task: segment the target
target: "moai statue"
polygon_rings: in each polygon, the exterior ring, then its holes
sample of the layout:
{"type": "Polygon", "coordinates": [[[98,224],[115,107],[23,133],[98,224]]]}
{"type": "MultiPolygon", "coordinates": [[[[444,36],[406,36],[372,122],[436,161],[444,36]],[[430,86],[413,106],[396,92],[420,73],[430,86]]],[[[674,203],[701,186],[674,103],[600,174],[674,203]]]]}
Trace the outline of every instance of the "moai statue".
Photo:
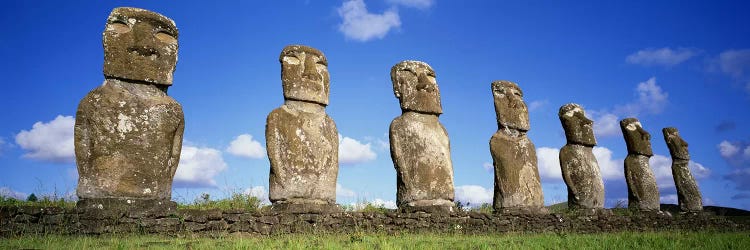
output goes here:
{"type": "Polygon", "coordinates": [[[597,144],[593,129],[593,121],[586,117],[583,107],[577,104],[572,103],[561,106],[558,115],[564,129],[567,143],[561,148],[559,157],[563,179],[567,186],[568,190],[568,207],[572,209],[603,209],[604,203],[604,187],[598,163],[593,153],[593,147],[597,144]]]}
{"type": "Polygon", "coordinates": [[[673,127],[666,127],[662,131],[672,159],[672,173],[677,191],[679,207],[684,212],[699,212],[703,210],[702,199],[701,193],[695,180],[689,169],[689,164],[690,156],[688,150],[688,143],[682,139],[677,129],[673,127]]]}
{"type": "Polygon", "coordinates": [[[659,191],[656,182],[655,177],[649,164],[649,159],[653,154],[650,141],[650,134],[642,128],[641,123],[635,118],[627,118],[620,121],[620,125],[627,147],[628,154],[624,162],[624,166],[625,176],[628,188],[628,194],[629,208],[645,211],[659,211],[660,207],[660,200],[659,191]]]}
{"type": "Polygon", "coordinates": [[[526,135],[530,128],[528,110],[523,98],[523,93],[516,83],[508,81],[494,81],[491,85],[498,128],[497,132],[493,134],[489,142],[494,168],[494,197],[493,206],[496,212],[505,213],[546,213],[537,162],[535,146],[526,135]]]}
{"type": "Polygon", "coordinates": [[[395,95],[399,99],[402,115],[393,120],[389,130],[391,157],[397,173],[397,205],[403,211],[450,212],[454,210],[454,189],[453,174],[448,133],[437,118],[442,112],[439,89],[435,79],[435,72],[427,63],[416,61],[402,61],[391,68],[391,78],[395,95]]]}
{"type": "Polygon", "coordinates": [[[267,152],[270,162],[269,197],[274,209],[291,213],[320,212],[329,212],[338,211],[335,204],[338,167],[338,134],[336,126],[332,118],[326,114],[325,109],[329,101],[330,78],[326,58],[322,52],[314,48],[300,45],[285,46],[280,55],[282,86],[285,101],[282,106],[273,110],[267,117],[266,130],[266,140],[267,152]]]}
{"type": "Polygon", "coordinates": [[[171,201],[171,190],[173,178],[179,162],[184,128],[184,117],[181,105],[167,94],[167,88],[172,85],[178,50],[178,31],[173,20],[154,12],[135,8],[115,8],[109,16],[103,33],[105,82],[87,94],[80,102],[76,115],[75,130],[75,151],[79,177],[77,192],[79,199],[78,207],[106,209],[126,208],[131,211],[138,208],[150,209],[173,210],[177,204],[171,201]]]}

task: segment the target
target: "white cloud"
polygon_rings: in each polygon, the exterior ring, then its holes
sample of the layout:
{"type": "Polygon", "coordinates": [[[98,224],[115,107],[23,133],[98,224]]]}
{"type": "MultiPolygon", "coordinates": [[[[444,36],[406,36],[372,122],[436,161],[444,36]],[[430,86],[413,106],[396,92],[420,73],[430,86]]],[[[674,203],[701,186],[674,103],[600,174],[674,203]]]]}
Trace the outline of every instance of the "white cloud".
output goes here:
{"type": "Polygon", "coordinates": [[[36,122],[29,131],[23,130],[16,135],[15,139],[16,143],[23,149],[27,151],[22,157],[38,160],[62,163],[71,163],[75,161],[74,146],[74,131],[75,119],[71,116],[66,116],[58,115],[55,119],[46,123],[42,122],[36,122]]]}
{"type": "Polygon", "coordinates": [[[750,142],[744,141],[736,141],[732,142],[725,140],[717,145],[720,155],[731,165],[737,167],[745,168],[746,167],[750,167],[750,142]]]}
{"type": "Polygon", "coordinates": [[[624,172],[623,165],[624,163],[622,159],[612,159],[612,152],[610,149],[603,147],[593,147],[593,153],[599,165],[601,175],[604,180],[620,180],[624,177],[624,172]]]}
{"type": "Polygon", "coordinates": [[[494,167],[492,163],[486,162],[481,166],[487,171],[490,172],[494,172],[494,167]]]}
{"type": "Polygon", "coordinates": [[[548,103],[548,100],[537,100],[529,103],[528,108],[529,112],[535,111],[536,110],[542,107],[548,103]]]}
{"type": "Polygon", "coordinates": [[[660,203],[665,204],[677,204],[678,202],[678,198],[676,194],[669,194],[671,195],[661,196],[660,197],[660,203]]]}
{"type": "Polygon", "coordinates": [[[27,198],[28,194],[21,192],[19,192],[10,188],[6,187],[0,187],[0,197],[13,198],[19,200],[24,200],[27,198]]]}
{"type": "Polygon", "coordinates": [[[724,140],[718,146],[720,153],[721,157],[727,158],[735,156],[739,151],[739,145],[736,145],[728,141],[724,140]]]}
{"type": "MultiPolygon", "coordinates": [[[[675,185],[671,169],[672,161],[671,157],[656,154],[649,159],[649,163],[651,167],[657,182],[657,184],[660,188],[671,187],[675,185]]],[[[710,169],[706,168],[702,164],[695,162],[691,160],[688,164],[688,168],[690,169],[691,173],[695,179],[702,179],[708,177],[711,173],[710,169]]]]}
{"type": "Polygon", "coordinates": [[[668,93],[664,92],[659,85],[657,85],[655,77],[652,77],[644,82],[639,83],[636,89],[638,96],[638,100],[620,107],[616,108],[615,113],[618,113],[631,116],[635,116],[643,112],[651,114],[657,114],[661,113],[668,102],[668,93]]]}
{"type": "Polygon", "coordinates": [[[434,4],[434,0],[385,0],[389,3],[396,5],[402,5],[402,6],[415,8],[422,9],[426,9],[430,7],[434,4]]]}
{"type": "Polygon", "coordinates": [[[264,157],[266,153],[265,150],[258,141],[253,139],[252,135],[248,134],[241,134],[234,139],[226,149],[228,153],[233,155],[242,157],[256,159],[260,159],[264,157]]]}
{"type": "Polygon", "coordinates": [[[538,162],[538,168],[541,178],[551,181],[562,180],[561,166],[559,159],[559,149],[555,148],[541,147],[536,149],[536,153],[538,162]]]}
{"type": "Polygon", "coordinates": [[[619,118],[615,114],[604,112],[597,112],[592,112],[592,120],[594,120],[594,132],[597,137],[605,137],[619,135],[621,134],[621,130],[619,126],[619,118]]]}
{"type": "Polygon", "coordinates": [[[477,185],[464,185],[455,187],[455,194],[456,200],[460,201],[464,203],[468,203],[472,206],[478,206],[485,203],[493,203],[493,188],[487,189],[477,185]]]}
{"type": "Polygon", "coordinates": [[[350,189],[348,189],[337,183],[336,186],[336,192],[337,196],[346,197],[355,197],[357,193],[350,189]]]}
{"type": "Polygon", "coordinates": [[[396,209],[397,205],[395,201],[391,200],[384,200],[379,198],[373,199],[375,200],[355,203],[350,204],[355,211],[360,210],[364,208],[369,204],[371,204],[376,207],[380,207],[381,206],[388,209],[396,209]]]}
{"type": "Polygon", "coordinates": [[[396,209],[397,207],[396,202],[391,200],[385,200],[378,198],[377,198],[370,202],[370,203],[376,206],[382,206],[389,209],[396,209]]]}
{"type": "MultiPolygon", "coordinates": [[[[562,180],[561,166],[559,159],[559,149],[556,148],[540,147],[537,151],[538,164],[540,176],[548,181],[553,181],[562,180]]],[[[623,175],[622,159],[612,160],[612,151],[604,147],[594,147],[592,151],[599,165],[601,175],[604,180],[615,180],[622,179],[623,175]]]]}
{"type": "Polygon", "coordinates": [[[666,48],[656,49],[651,48],[638,51],[626,57],[626,62],[633,64],[637,64],[647,66],[665,66],[667,67],[679,64],[687,60],[696,55],[694,50],[684,48],[680,48],[675,50],[665,47],[666,48]]]}
{"type": "Polygon", "coordinates": [[[216,187],[217,183],[213,178],[227,168],[227,164],[224,162],[221,151],[211,148],[201,148],[183,145],[179,165],[174,180],[174,186],[179,187],[216,187]]]}
{"type": "Polygon", "coordinates": [[[351,138],[339,135],[339,164],[357,164],[367,162],[376,159],[377,155],[372,149],[370,143],[364,144],[358,141],[351,138]]]}
{"type": "Polygon", "coordinates": [[[363,42],[377,38],[381,39],[393,28],[398,28],[401,24],[399,16],[395,9],[391,9],[379,14],[369,13],[363,0],[350,0],[344,2],[337,10],[339,15],[342,19],[342,22],[339,26],[339,30],[348,38],[363,42]]]}
{"type": "Polygon", "coordinates": [[[243,193],[247,195],[250,195],[259,198],[263,204],[270,204],[269,198],[268,197],[268,193],[265,187],[263,186],[254,186],[252,187],[246,188],[243,193]]]}
{"type": "Polygon", "coordinates": [[[658,188],[673,187],[674,185],[674,181],[672,177],[671,168],[671,158],[661,155],[653,155],[649,160],[649,164],[652,170],[657,182],[658,188]]]}
{"type": "Polygon", "coordinates": [[[693,161],[692,160],[688,162],[688,167],[695,179],[702,179],[710,176],[711,172],[711,170],[705,167],[701,164],[693,161]]]}
{"type": "Polygon", "coordinates": [[[642,113],[649,114],[657,114],[661,113],[669,102],[668,95],[657,83],[655,77],[651,77],[645,81],[638,84],[636,88],[638,99],[623,105],[616,106],[612,111],[603,110],[590,112],[594,121],[594,131],[597,138],[621,135],[621,130],[619,126],[619,120],[621,116],[637,116],[642,113]]]}
{"type": "Polygon", "coordinates": [[[728,50],[720,53],[718,60],[719,66],[722,72],[737,78],[740,78],[746,75],[750,69],[750,49],[743,49],[741,50],[728,50]]]}

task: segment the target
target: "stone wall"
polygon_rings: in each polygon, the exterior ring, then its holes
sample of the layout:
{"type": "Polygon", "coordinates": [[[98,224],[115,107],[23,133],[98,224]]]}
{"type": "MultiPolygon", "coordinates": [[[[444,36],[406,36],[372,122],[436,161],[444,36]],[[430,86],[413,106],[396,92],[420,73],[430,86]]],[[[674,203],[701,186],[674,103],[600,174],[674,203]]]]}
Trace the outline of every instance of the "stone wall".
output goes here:
{"type": "Polygon", "coordinates": [[[567,233],[578,232],[589,233],[602,232],[668,230],[701,230],[740,231],[750,229],[747,223],[736,223],[723,217],[703,214],[667,216],[653,213],[630,215],[578,215],[569,213],[563,214],[535,215],[499,215],[474,212],[459,212],[447,214],[384,212],[350,212],[326,214],[279,214],[237,211],[203,210],[180,210],[175,214],[152,216],[144,218],[136,214],[104,211],[97,213],[87,212],[83,214],[80,210],[51,207],[7,207],[0,207],[0,236],[41,233],[70,234],[137,233],[197,233],[202,234],[225,233],[247,233],[257,235],[296,233],[375,232],[411,232],[476,233],[529,232],[544,232],[567,233]]]}

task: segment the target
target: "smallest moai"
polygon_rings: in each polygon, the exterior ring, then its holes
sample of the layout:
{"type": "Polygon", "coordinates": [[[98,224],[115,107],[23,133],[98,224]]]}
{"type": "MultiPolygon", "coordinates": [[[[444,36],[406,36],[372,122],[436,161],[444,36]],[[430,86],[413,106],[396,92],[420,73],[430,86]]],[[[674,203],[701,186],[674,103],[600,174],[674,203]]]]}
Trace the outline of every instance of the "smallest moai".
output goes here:
{"type": "Polygon", "coordinates": [[[593,121],[587,118],[583,108],[577,104],[571,103],[562,106],[559,111],[559,117],[565,132],[567,143],[560,151],[559,157],[563,179],[568,188],[568,207],[572,209],[603,209],[604,203],[604,187],[598,163],[593,153],[593,147],[597,144],[593,129],[593,121]]]}
{"type": "Polygon", "coordinates": [[[391,157],[397,173],[397,204],[400,210],[408,212],[422,211],[427,212],[452,212],[454,208],[454,188],[452,162],[450,156],[450,147],[447,131],[437,118],[442,112],[439,91],[434,71],[427,63],[416,61],[402,61],[391,68],[391,78],[395,95],[399,100],[402,111],[402,115],[393,120],[389,129],[389,134],[391,157]]]}
{"type": "Polygon", "coordinates": [[[491,84],[498,127],[497,131],[491,138],[489,143],[495,173],[493,206],[496,212],[503,213],[528,213],[535,214],[548,212],[544,205],[544,201],[538,169],[536,153],[534,145],[526,134],[530,129],[528,110],[523,98],[523,93],[516,83],[508,81],[495,81],[491,84]]]}
{"type": "Polygon", "coordinates": [[[635,118],[627,118],[620,121],[620,126],[627,146],[628,154],[624,162],[624,169],[628,192],[629,208],[644,211],[659,211],[660,207],[659,192],[653,172],[649,164],[649,159],[653,154],[650,139],[650,134],[642,128],[641,123],[635,118]]]}
{"type": "Polygon", "coordinates": [[[695,180],[689,169],[689,164],[690,156],[688,150],[688,143],[682,139],[677,129],[673,127],[667,127],[662,130],[664,138],[669,149],[672,160],[672,164],[671,169],[677,191],[679,207],[684,212],[699,212],[703,210],[702,199],[701,193],[695,180]]]}

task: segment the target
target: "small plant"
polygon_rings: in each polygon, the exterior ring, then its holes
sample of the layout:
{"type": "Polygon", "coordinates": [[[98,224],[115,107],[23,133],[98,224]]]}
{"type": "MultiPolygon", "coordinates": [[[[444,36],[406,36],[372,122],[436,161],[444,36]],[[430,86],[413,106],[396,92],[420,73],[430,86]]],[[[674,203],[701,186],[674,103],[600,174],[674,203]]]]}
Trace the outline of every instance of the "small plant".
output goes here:
{"type": "Polygon", "coordinates": [[[37,196],[33,193],[32,193],[27,197],[26,201],[30,202],[34,202],[38,201],[38,200],[37,196]]]}

